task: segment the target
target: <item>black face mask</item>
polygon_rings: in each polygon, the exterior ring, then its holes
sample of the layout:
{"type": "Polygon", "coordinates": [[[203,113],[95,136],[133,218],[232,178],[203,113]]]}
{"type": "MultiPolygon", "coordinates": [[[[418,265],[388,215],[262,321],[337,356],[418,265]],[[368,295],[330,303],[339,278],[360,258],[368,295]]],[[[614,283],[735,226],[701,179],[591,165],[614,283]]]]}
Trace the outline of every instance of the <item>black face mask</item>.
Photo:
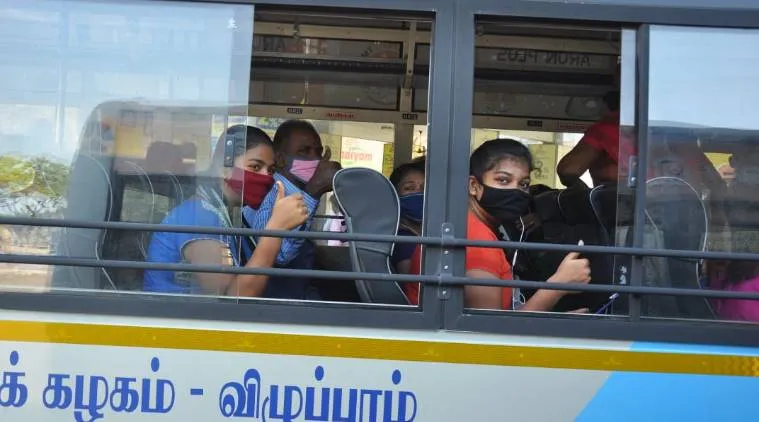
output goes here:
{"type": "Polygon", "coordinates": [[[505,223],[512,222],[517,220],[528,213],[530,202],[530,195],[522,190],[516,189],[506,189],[492,188],[483,184],[483,193],[481,198],[478,202],[483,209],[500,222],[505,223]]]}

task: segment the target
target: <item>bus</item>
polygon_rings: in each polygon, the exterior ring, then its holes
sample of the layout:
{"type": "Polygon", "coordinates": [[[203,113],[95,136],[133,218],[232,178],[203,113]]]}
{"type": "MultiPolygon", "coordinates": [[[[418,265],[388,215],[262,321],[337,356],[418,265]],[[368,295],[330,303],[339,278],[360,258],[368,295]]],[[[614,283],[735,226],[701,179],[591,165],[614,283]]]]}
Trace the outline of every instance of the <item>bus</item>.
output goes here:
{"type": "Polygon", "coordinates": [[[0,420],[6,421],[219,421],[228,419],[274,421],[749,421],[759,413],[753,394],[759,390],[759,219],[759,119],[759,4],[751,0],[508,0],[207,0],[6,0],[0,8],[0,420]],[[237,198],[228,227],[173,225],[167,215],[197,195],[202,181],[214,177],[214,151],[240,140],[225,135],[232,125],[253,125],[272,137],[289,120],[309,121],[322,145],[341,166],[304,230],[268,231],[249,224],[237,198]],[[524,144],[532,155],[529,221],[502,228],[498,241],[467,241],[469,155],[488,140],[505,138],[524,144]],[[151,245],[157,233],[199,233],[244,241],[265,236],[293,239],[313,253],[306,268],[278,262],[268,269],[151,260],[151,245]],[[271,278],[306,280],[316,297],[289,299],[191,291],[155,293],[145,286],[146,271],[264,275],[271,278]],[[607,156],[619,164],[614,180],[600,183],[585,172],[579,185],[566,187],[556,168],[571,152],[588,146],[587,132],[617,108],[619,153],[607,156]],[[389,179],[395,167],[424,158],[424,205],[420,236],[399,236],[400,196],[389,179]],[[519,301],[540,289],[573,291],[545,313],[467,307],[466,290],[472,285],[511,288],[519,301]],[[502,249],[515,274],[510,280],[467,278],[466,247],[502,249]],[[557,287],[546,281],[568,252],[578,252],[590,262],[591,283],[557,287]],[[401,273],[389,260],[398,245],[421,245],[421,274],[401,273]],[[403,286],[420,282],[418,304],[412,304],[403,286]]]}

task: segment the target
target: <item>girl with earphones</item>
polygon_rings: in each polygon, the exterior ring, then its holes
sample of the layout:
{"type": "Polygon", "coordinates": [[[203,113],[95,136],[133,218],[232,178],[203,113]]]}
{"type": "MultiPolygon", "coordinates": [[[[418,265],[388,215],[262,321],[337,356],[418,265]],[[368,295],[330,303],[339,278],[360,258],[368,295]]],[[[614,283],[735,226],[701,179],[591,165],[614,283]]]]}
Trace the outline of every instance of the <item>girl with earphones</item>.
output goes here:
{"type": "MultiPolygon", "coordinates": [[[[530,173],[533,167],[531,155],[527,147],[517,141],[509,139],[494,139],[486,142],[476,149],[470,157],[470,173],[468,186],[469,202],[467,224],[467,240],[495,241],[499,239],[500,228],[505,225],[513,225],[528,212],[530,197],[528,193],[530,182],[530,173]]],[[[474,278],[510,280],[514,278],[511,266],[502,248],[466,247],[466,276],[474,278]]],[[[516,309],[512,288],[465,285],[465,307],[481,309],[516,309]]],[[[551,283],[567,283],[586,284],[590,282],[590,269],[588,260],[580,258],[578,253],[569,253],[556,271],[547,281],[551,283]]],[[[530,311],[550,311],[563,296],[571,292],[565,291],[540,289],[517,310],[530,311]]],[[[406,284],[404,288],[412,304],[418,303],[418,283],[406,284]]],[[[420,273],[421,248],[417,248],[412,258],[412,272],[420,273]]]]}

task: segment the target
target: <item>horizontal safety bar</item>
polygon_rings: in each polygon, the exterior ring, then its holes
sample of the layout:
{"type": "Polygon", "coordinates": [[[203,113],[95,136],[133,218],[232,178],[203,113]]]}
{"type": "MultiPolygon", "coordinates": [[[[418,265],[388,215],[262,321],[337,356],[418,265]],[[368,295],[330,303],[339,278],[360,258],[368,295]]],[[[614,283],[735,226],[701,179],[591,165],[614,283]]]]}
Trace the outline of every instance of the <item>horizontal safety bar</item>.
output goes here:
{"type": "Polygon", "coordinates": [[[110,260],[53,256],[0,254],[0,262],[17,264],[48,265],[99,268],[108,268],[207,273],[239,274],[348,280],[368,280],[388,282],[416,282],[456,286],[471,285],[533,289],[541,289],[584,292],[592,292],[666,296],[679,296],[713,298],[759,300],[759,293],[754,293],[697,289],[686,289],[644,286],[598,285],[582,285],[521,280],[480,279],[443,275],[414,275],[354,272],[348,271],[306,270],[270,268],[255,268],[207,265],[110,260]]]}
{"type": "Polygon", "coordinates": [[[408,236],[310,231],[257,230],[242,228],[223,228],[120,222],[100,222],[84,220],[69,220],[23,217],[0,217],[0,225],[28,226],[138,231],[246,236],[263,236],[283,238],[300,238],[316,240],[362,241],[371,242],[415,244],[449,248],[472,247],[498,248],[503,249],[566,252],[577,252],[589,254],[601,254],[631,256],[643,256],[673,258],[744,261],[759,261],[759,253],[707,252],[695,251],[611,246],[576,245],[505,241],[479,241],[456,238],[447,238],[428,236],[408,236]]]}

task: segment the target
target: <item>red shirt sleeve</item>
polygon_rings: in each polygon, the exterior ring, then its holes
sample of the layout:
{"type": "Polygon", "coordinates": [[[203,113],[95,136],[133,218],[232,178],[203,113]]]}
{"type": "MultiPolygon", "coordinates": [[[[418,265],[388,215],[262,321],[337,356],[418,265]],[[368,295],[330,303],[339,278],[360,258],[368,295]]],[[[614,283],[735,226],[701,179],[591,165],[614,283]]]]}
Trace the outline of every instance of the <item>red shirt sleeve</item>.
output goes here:
{"type": "MultiPolygon", "coordinates": [[[[467,247],[465,252],[466,260],[465,266],[466,270],[479,270],[487,272],[500,279],[509,279],[513,278],[510,267],[502,249],[495,248],[467,247]]],[[[493,232],[473,215],[469,213],[467,228],[467,240],[477,240],[494,241],[498,239],[493,232]]],[[[420,288],[419,283],[403,283],[402,287],[412,305],[418,305],[420,288]]],[[[421,274],[421,246],[417,245],[412,255],[410,269],[410,274],[421,274]]],[[[503,302],[505,308],[510,307],[511,301],[511,289],[505,288],[503,292],[503,302]]]]}
{"type": "MultiPolygon", "coordinates": [[[[474,270],[479,270],[484,271],[501,280],[509,280],[513,278],[511,268],[502,249],[496,248],[466,247],[466,263],[465,267],[467,271],[474,270]]],[[[497,238],[490,228],[489,228],[470,212],[469,212],[467,230],[467,239],[472,240],[495,241],[497,238]]],[[[501,291],[501,300],[503,309],[510,309],[512,300],[512,288],[503,288],[501,291]]]]}
{"type": "Polygon", "coordinates": [[[619,126],[611,122],[602,121],[592,125],[586,132],[580,141],[580,143],[587,145],[598,151],[607,155],[616,162],[619,154],[619,126]]]}
{"type": "MultiPolygon", "coordinates": [[[[466,270],[478,270],[485,271],[500,279],[511,278],[511,269],[505,257],[503,250],[496,248],[466,247],[466,270]]],[[[497,237],[486,225],[477,219],[477,217],[470,213],[468,217],[467,232],[467,240],[497,241],[497,237]]]]}
{"type": "MultiPolygon", "coordinates": [[[[466,265],[465,267],[467,271],[474,270],[479,270],[487,272],[498,278],[503,278],[504,273],[508,270],[508,264],[505,260],[504,253],[501,249],[494,248],[466,247],[466,265]]],[[[484,239],[477,239],[469,238],[469,240],[486,240],[484,239]]]]}

